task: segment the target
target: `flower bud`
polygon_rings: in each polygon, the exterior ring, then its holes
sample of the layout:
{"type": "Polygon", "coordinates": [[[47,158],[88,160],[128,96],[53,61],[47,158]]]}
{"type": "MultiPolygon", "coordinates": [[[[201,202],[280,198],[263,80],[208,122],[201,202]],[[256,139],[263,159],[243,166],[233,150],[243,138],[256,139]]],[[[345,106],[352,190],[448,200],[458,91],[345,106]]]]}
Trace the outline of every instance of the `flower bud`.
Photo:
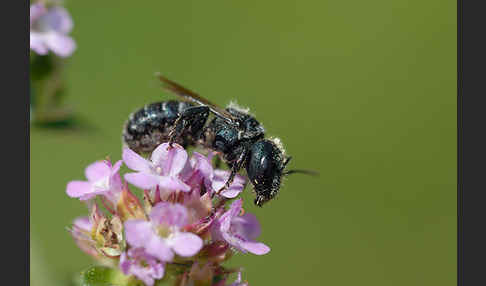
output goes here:
{"type": "Polygon", "coordinates": [[[92,229],[96,229],[97,226],[102,218],[104,218],[104,216],[102,212],[99,209],[96,203],[93,202],[91,206],[89,207],[91,208],[90,217],[89,219],[93,227],[92,228],[92,229]]]}
{"type": "Polygon", "coordinates": [[[210,286],[212,285],[213,275],[213,271],[211,265],[211,263],[207,263],[202,266],[197,262],[195,262],[192,267],[189,273],[189,277],[192,282],[194,282],[190,285],[199,286],[210,286]]]}
{"type": "Polygon", "coordinates": [[[118,216],[114,216],[110,219],[103,217],[99,220],[95,228],[93,228],[92,238],[96,242],[98,250],[104,255],[111,258],[118,257],[122,252],[124,248],[123,235],[123,226],[122,222],[118,216]]]}
{"type": "Polygon", "coordinates": [[[73,222],[72,226],[69,230],[76,243],[81,250],[95,258],[99,258],[99,254],[95,246],[95,242],[91,238],[91,234],[92,224],[88,217],[79,217],[73,222]]]}
{"type": "Polygon", "coordinates": [[[128,188],[124,188],[121,194],[118,202],[116,207],[117,213],[120,217],[123,222],[129,219],[141,219],[145,220],[146,218],[144,210],[137,197],[131,193],[128,188]]]}
{"type": "Polygon", "coordinates": [[[232,253],[231,251],[227,251],[230,249],[228,244],[226,242],[222,241],[216,241],[214,242],[203,247],[203,248],[200,253],[200,257],[201,257],[213,262],[219,263],[224,261],[230,257],[232,253]]]}

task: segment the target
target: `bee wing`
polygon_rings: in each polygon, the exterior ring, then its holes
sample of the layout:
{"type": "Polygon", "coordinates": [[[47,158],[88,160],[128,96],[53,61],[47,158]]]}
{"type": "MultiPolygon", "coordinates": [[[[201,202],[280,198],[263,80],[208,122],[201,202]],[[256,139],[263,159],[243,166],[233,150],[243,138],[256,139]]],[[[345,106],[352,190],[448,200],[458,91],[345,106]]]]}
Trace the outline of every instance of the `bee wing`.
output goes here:
{"type": "Polygon", "coordinates": [[[234,122],[235,118],[226,110],[212,103],[208,100],[204,98],[192,91],[170,80],[163,76],[158,72],[156,75],[162,83],[164,88],[169,91],[181,97],[185,100],[201,105],[208,106],[211,111],[217,116],[222,118],[229,122],[234,122]]]}

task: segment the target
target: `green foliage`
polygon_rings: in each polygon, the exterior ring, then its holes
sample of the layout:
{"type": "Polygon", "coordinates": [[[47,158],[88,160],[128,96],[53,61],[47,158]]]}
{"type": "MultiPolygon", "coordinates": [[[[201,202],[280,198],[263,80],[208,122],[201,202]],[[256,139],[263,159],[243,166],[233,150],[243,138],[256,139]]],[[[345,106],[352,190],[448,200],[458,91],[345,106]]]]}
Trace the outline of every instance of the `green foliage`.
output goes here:
{"type": "Polygon", "coordinates": [[[137,280],[132,277],[126,276],[118,270],[113,268],[106,267],[100,266],[92,266],[80,273],[80,278],[78,282],[80,286],[143,286],[145,285],[142,282],[137,280]]]}
{"type": "Polygon", "coordinates": [[[55,68],[58,63],[58,60],[56,60],[55,56],[50,53],[44,56],[36,55],[35,53],[31,53],[30,62],[30,79],[34,81],[43,79],[51,75],[55,68]]]}
{"type": "Polygon", "coordinates": [[[64,67],[65,63],[62,59],[51,54],[41,56],[31,53],[30,64],[30,85],[31,89],[30,100],[30,105],[32,109],[32,119],[38,124],[53,127],[60,125],[68,125],[72,119],[72,111],[70,107],[64,105],[65,96],[67,95],[64,75],[65,71],[64,67]]]}

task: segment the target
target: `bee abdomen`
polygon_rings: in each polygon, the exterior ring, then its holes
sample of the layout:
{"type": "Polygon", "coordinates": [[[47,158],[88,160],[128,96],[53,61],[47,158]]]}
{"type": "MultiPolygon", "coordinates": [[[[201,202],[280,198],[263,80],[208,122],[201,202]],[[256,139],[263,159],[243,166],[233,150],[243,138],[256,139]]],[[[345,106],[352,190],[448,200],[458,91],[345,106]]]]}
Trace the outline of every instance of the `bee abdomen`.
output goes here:
{"type": "MultiPolygon", "coordinates": [[[[169,133],[180,112],[192,106],[190,103],[177,101],[166,101],[149,104],[131,114],[124,126],[122,140],[129,148],[138,153],[151,152],[160,144],[169,140],[169,133]]],[[[176,142],[184,146],[191,143],[189,136],[182,136],[176,142]]]]}

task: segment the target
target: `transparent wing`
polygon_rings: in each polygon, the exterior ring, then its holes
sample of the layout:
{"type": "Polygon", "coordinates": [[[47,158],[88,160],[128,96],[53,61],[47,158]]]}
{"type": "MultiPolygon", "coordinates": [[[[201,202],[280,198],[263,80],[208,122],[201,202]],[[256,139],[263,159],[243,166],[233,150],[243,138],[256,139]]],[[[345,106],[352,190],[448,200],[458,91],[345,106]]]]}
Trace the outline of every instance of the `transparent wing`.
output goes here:
{"type": "Polygon", "coordinates": [[[201,105],[208,106],[213,113],[217,116],[222,118],[229,122],[234,122],[235,118],[226,110],[212,103],[208,100],[204,98],[192,91],[170,80],[163,76],[158,72],[156,75],[162,83],[164,88],[169,91],[181,97],[185,100],[201,105]]]}

